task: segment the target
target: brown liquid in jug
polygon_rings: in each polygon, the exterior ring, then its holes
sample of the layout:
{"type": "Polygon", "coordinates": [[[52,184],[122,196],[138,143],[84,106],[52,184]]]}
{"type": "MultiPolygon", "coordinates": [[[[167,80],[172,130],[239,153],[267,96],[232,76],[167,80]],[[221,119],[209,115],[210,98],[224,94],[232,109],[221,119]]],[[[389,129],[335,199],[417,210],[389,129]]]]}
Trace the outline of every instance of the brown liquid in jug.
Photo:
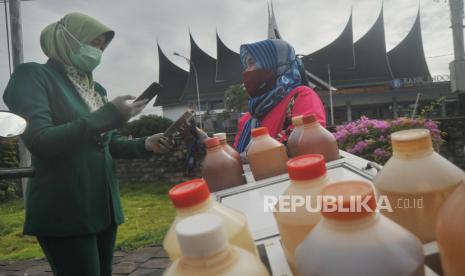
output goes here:
{"type": "Polygon", "coordinates": [[[207,182],[211,191],[213,192],[225,189],[244,184],[243,173],[242,167],[238,161],[224,151],[218,139],[219,138],[211,138],[206,140],[207,150],[207,154],[202,164],[202,176],[207,182]]]}
{"type": "Polygon", "coordinates": [[[227,138],[225,133],[217,133],[213,136],[218,138],[222,146],[224,151],[236,159],[242,164],[239,153],[232,147],[227,143],[227,138]]]}
{"type": "Polygon", "coordinates": [[[287,145],[288,153],[290,157],[296,157],[298,154],[298,144],[303,131],[303,120],[302,122],[303,117],[301,114],[300,116],[296,116],[292,118],[292,124],[293,124],[295,128],[294,129],[291,133],[288,139],[287,145]]]}
{"type": "Polygon", "coordinates": [[[288,159],[285,146],[269,136],[268,131],[264,126],[260,128],[256,128],[252,130],[252,139],[251,144],[247,152],[247,157],[249,161],[251,170],[256,181],[259,180],[275,176],[286,173],[287,171],[286,163],[288,159]]]}
{"type": "Polygon", "coordinates": [[[303,117],[303,121],[304,125],[297,149],[297,155],[310,154],[322,154],[325,158],[326,162],[333,161],[339,159],[339,151],[337,142],[333,134],[321,126],[314,115],[307,115],[303,117]]]}

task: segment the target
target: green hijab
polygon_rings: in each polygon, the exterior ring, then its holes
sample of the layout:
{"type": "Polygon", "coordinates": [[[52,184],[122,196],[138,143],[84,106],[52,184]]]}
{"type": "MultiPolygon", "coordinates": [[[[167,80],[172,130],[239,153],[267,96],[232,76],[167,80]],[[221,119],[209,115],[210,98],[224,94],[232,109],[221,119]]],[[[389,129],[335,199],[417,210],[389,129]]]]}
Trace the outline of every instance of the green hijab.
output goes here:
{"type": "MultiPolygon", "coordinates": [[[[114,31],[109,28],[90,16],[75,12],[66,15],[59,21],[48,25],[42,32],[40,37],[41,47],[45,55],[62,63],[77,68],[73,64],[70,57],[72,52],[76,52],[79,51],[79,44],[64,29],[64,27],[78,40],[82,43],[87,45],[96,38],[102,34],[106,34],[107,46],[114,36],[114,31]]],[[[90,74],[88,77],[93,78],[90,74]]]]}

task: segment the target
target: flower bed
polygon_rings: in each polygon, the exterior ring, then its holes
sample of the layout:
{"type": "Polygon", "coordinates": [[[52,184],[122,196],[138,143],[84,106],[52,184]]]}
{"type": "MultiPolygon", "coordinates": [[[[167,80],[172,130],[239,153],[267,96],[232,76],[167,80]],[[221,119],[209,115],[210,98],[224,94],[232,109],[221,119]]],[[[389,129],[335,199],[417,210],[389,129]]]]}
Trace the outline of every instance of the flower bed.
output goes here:
{"type": "Polygon", "coordinates": [[[445,134],[439,129],[438,122],[428,119],[417,119],[401,118],[394,120],[385,121],[372,119],[362,116],[359,120],[343,125],[337,126],[334,134],[338,143],[339,148],[348,152],[369,160],[374,161],[382,165],[384,165],[391,156],[392,152],[390,137],[392,133],[397,131],[416,128],[423,128],[428,129],[431,133],[434,148],[437,152],[440,146],[444,143],[443,137],[445,134]]]}

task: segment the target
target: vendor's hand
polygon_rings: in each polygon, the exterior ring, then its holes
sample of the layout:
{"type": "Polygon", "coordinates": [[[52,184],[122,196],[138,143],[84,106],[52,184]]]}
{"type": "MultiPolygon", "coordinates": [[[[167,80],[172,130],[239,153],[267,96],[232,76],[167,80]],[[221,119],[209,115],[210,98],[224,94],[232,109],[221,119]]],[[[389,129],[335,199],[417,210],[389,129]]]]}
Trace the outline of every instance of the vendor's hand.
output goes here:
{"type": "Polygon", "coordinates": [[[196,128],[197,132],[200,140],[201,140],[202,144],[207,138],[209,138],[207,133],[206,133],[201,129],[197,127],[196,128]]]}
{"type": "Polygon", "coordinates": [[[146,150],[155,152],[156,153],[165,153],[172,149],[174,146],[174,142],[168,138],[164,136],[163,137],[163,133],[158,133],[146,138],[145,142],[145,146],[146,150]]]}
{"type": "Polygon", "coordinates": [[[123,96],[119,96],[113,99],[111,102],[121,114],[126,121],[127,121],[132,117],[138,115],[145,107],[148,102],[148,100],[147,99],[131,103],[129,103],[126,101],[135,99],[135,97],[130,95],[125,95],[123,96]]]}

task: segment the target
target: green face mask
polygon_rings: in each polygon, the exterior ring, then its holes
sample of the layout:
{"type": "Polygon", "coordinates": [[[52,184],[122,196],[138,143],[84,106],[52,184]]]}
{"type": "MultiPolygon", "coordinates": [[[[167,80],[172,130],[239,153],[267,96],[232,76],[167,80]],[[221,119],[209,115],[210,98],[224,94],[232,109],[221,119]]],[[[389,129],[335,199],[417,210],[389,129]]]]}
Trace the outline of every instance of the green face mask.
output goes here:
{"type": "Polygon", "coordinates": [[[63,26],[63,29],[76,41],[77,41],[80,47],[78,53],[73,53],[72,51],[70,58],[74,66],[81,70],[85,72],[91,72],[100,64],[103,52],[103,51],[94,47],[82,43],[77,39],[63,26]]]}

